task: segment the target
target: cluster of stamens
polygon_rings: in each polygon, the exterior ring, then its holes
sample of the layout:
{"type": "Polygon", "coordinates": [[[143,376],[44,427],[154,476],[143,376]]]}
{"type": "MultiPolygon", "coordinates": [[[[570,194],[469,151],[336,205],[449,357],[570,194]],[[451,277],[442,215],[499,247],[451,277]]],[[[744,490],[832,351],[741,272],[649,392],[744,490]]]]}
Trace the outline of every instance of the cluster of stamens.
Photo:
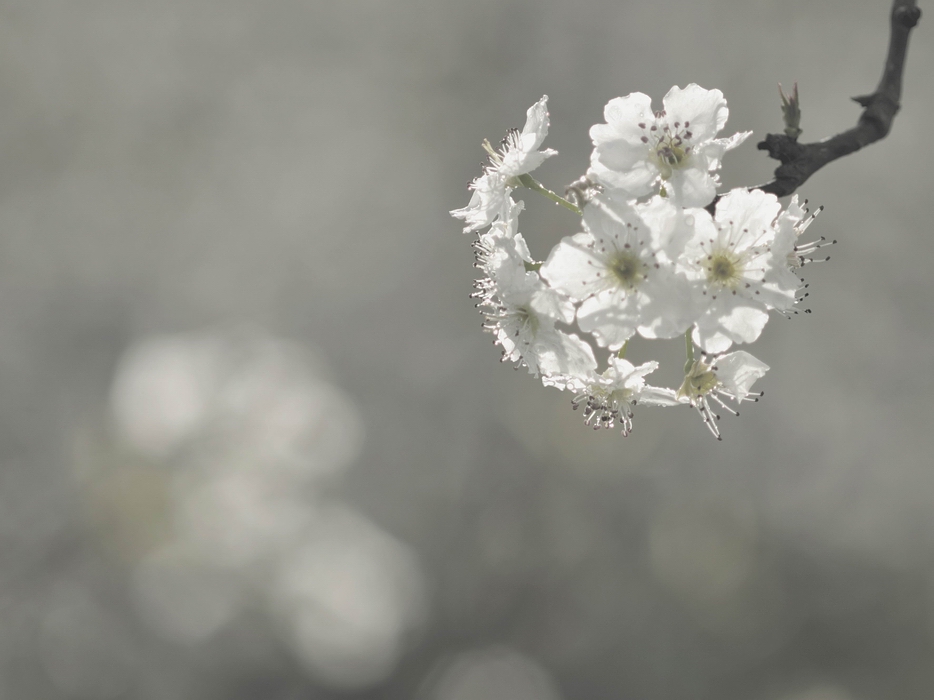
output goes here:
{"type": "Polygon", "coordinates": [[[631,291],[635,289],[648,275],[649,266],[644,262],[633,252],[629,248],[629,244],[626,244],[625,249],[616,252],[608,262],[609,269],[613,274],[620,286],[624,287],[631,291]]]}
{"type": "MultiPolygon", "coordinates": [[[[837,240],[828,241],[825,236],[821,236],[817,240],[806,243],[796,245],[789,259],[789,264],[793,267],[802,267],[806,264],[829,261],[830,256],[814,257],[815,253],[821,249],[836,244],[837,240]]],[[[824,206],[820,206],[813,212],[795,225],[796,236],[800,236],[823,210],[824,206]]],[[[807,206],[807,200],[803,203],[807,206]]]]}
{"type": "MultiPolygon", "coordinates": [[[[539,327],[539,320],[536,314],[525,306],[508,304],[497,298],[500,291],[497,281],[489,276],[474,280],[475,291],[469,296],[477,301],[475,305],[483,314],[485,321],[482,327],[495,336],[494,344],[503,345],[501,362],[514,361],[516,369],[527,364],[523,358],[530,341],[520,339],[532,337],[539,327]],[[507,330],[512,342],[503,342],[502,332],[507,330]]],[[[497,249],[492,238],[481,236],[472,242],[475,258],[474,267],[489,272],[497,249]]]]}
{"type": "MultiPolygon", "coordinates": [[[[474,281],[473,285],[476,291],[471,294],[470,298],[480,300],[474,305],[478,308],[491,305],[497,290],[496,282],[487,276],[474,281]]],[[[475,257],[474,268],[485,270],[488,269],[494,251],[494,247],[487,238],[482,236],[472,242],[475,257]]]]}
{"type": "Polygon", "coordinates": [[[632,429],[632,420],[634,416],[628,401],[621,401],[611,396],[600,396],[584,393],[572,398],[572,408],[576,411],[585,400],[583,413],[584,423],[589,426],[593,424],[595,430],[602,428],[611,429],[618,421],[623,437],[628,436],[632,429]]]}
{"type": "MultiPolygon", "coordinates": [[[[736,249],[737,241],[732,239],[733,221],[729,221],[730,230],[724,242],[724,227],[718,226],[720,240],[710,239],[698,243],[708,253],[705,257],[697,260],[696,264],[705,270],[708,284],[711,290],[711,298],[716,299],[719,292],[726,290],[735,295],[741,293],[759,295],[760,291],[753,286],[765,282],[766,271],[764,267],[751,266],[759,257],[767,255],[771,250],[770,245],[757,245],[755,241],[741,250],[736,249]]],[[[768,231],[763,230],[759,240],[768,235],[768,231]]],[[[750,229],[744,228],[741,233],[748,234],[750,229]]]]}
{"type": "Polygon", "coordinates": [[[482,326],[484,330],[494,335],[494,345],[502,345],[502,353],[501,362],[513,361],[515,369],[528,365],[525,359],[526,350],[530,343],[529,338],[533,337],[539,325],[539,320],[533,311],[523,306],[512,306],[496,303],[491,300],[479,305],[486,320],[482,326]],[[509,340],[505,340],[502,336],[503,331],[507,332],[509,340]]]}
{"type": "MultiPolygon", "coordinates": [[[[823,235],[816,240],[801,244],[795,245],[792,251],[788,256],[788,265],[793,271],[808,264],[829,261],[831,256],[815,257],[814,255],[818,250],[836,244],[838,240],[828,240],[823,235]]],[[[794,228],[796,237],[800,237],[825,207],[821,206],[797,223],[794,228]]],[[[795,304],[797,304],[809,296],[808,288],[810,284],[804,284],[802,278],[802,285],[796,292],[795,304]]],[[[788,318],[798,314],[797,310],[781,312],[788,318]]],[[[808,213],[807,200],[804,200],[804,212],[808,213]]],[[[808,314],[812,312],[810,308],[804,308],[803,313],[808,314]]]]}
{"type": "Polygon", "coordinates": [[[501,141],[499,151],[493,148],[492,144],[486,138],[482,143],[484,150],[489,154],[490,166],[483,166],[485,170],[489,167],[495,169],[502,165],[505,155],[512,149],[519,148],[520,130],[511,127],[501,141]]]}
{"type": "MultiPolygon", "coordinates": [[[[692,146],[686,143],[694,136],[689,129],[690,125],[689,120],[682,123],[675,121],[671,127],[666,123],[662,124],[661,129],[656,123],[649,126],[644,122],[637,125],[645,132],[641,138],[642,143],[651,144],[654,161],[659,168],[662,179],[669,179],[673,171],[686,165],[691,153],[692,146]]],[[[666,111],[655,112],[655,116],[658,121],[666,117],[666,111]]]]}
{"type": "Polygon", "coordinates": [[[743,401],[757,402],[765,393],[760,392],[739,397],[726,389],[716,374],[718,367],[714,364],[709,365],[703,360],[695,360],[687,374],[677,395],[688,398],[690,405],[695,408],[710,431],[718,440],[722,440],[717,422],[721,416],[714,411],[709,402],[711,398],[725,410],[735,416],[739,415],[738,411],[726,403],[722,398],[729,398],[739,403],[743,401]]]}
{"type": "MultiPolygon", "coordinates": [[[[583,280],[584,284],[594,283],[594,288],[590,297],[605,289],[622,288],[630,292],[634,291],[647,279],[652,268],[658,269],[661,265],[656,261],[650,265],[643,260],[630,242],[620,242],[619,233],[613,235],[613,252],[609,253],[606,243],[597,247],[596,242],[591,242],[588,247],[598,253],[603,259],[602,265],[590,260],[586,261],[589,266],[598,268],[594,273],[595,280],[583,280]]],[[[631,237],[639,230],[639,226],[635,226],[626,221],[627,237],[631,237]]],[[[646,245],[644,240],[637,240],[640,249],[645,250],[646,245]]],[[[655,251],[649,251],[649,257],[654,261],[658,255],[655,251]]]]}

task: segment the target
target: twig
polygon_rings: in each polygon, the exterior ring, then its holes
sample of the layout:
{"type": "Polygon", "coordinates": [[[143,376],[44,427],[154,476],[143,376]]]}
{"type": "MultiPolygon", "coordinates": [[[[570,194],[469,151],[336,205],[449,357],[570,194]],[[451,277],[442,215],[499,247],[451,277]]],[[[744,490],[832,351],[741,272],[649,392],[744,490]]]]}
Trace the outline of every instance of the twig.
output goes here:
{"type": "Polygon", "coordinates": [[[802,144],[785,134],[769,134],[757,147],[783,163],[774,171],[775,179],[756,188],[782,197],[791,194],[813,174],[825,165],[885,137],[889,132],[895,116],[900,107],[901,84],[910,31],[918,23],[921,13],[915,0],[894,0],[891,15],[891,33],[887,56],[882,77],[876,90],[872,94],[851,98],[865,108],[855,127],[829,138],[814,143],[802,144]]]}

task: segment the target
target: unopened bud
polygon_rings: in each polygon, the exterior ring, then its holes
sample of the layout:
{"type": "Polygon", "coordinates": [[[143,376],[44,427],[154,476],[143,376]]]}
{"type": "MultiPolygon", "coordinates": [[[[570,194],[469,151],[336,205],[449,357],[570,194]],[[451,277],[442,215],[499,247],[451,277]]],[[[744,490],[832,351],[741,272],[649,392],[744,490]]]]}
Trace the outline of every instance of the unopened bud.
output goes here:
{"type": "Polygon", "coordinates": [[[785,134],[795,141],[803,131],[799,128],[801,115],[797,83],[795,82],[791,96],[785,94],[779,82],[779,91],[782,102],[782,110],[785,127],[785,134]]]}

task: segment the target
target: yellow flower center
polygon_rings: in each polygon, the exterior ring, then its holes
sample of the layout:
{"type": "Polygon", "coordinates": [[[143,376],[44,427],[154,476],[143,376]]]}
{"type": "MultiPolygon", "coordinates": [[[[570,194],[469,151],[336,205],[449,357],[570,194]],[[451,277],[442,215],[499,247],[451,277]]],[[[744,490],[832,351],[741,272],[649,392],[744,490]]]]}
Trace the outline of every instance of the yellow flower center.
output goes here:
{"type": "Polygon", "coordinates": [[[645,277],[643,270],[645,266],[635,253],[628,251],[619,251],[610,261],[609,268],[620,283],[624,286],[632,288],[638,285],[645,277]]]}
{"type": "Polygon", "coordinates": [[[741,282],[742,268],[740,257],[728,250],[721,250],[712,254],[707,262],[707,280],[712,284],[720,287],[733,289],[741,282]]]}
{"type": "Polygon", "coordinates": [[[654,151],[655,161],[659,169],[661,177],[666,180],[670,178],[674,170],[678,170],[688,166],[690,159],[690,147],[685,144],[680,134],[665,131],[659,138],[654,151]]]}
{"type": "Polygon", "coordinates": [[[696,360],[687,374],[677,394],[680,397],[687,397],[691,398],[705,395],[717,387],[719,383],[719,381],[715,373],[709,369],[711,368],[700,360],[696,360]]]}

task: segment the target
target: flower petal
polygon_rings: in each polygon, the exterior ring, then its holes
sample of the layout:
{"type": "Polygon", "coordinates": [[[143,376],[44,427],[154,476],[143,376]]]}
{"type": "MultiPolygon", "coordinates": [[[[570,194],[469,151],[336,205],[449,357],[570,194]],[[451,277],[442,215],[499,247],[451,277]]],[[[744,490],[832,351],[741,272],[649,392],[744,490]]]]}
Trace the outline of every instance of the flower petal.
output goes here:
{"type": "Polygon", "coordinates": [[[651,97],[642,93],[635,92],[623,97],[614,98],[604,107],[604,117],[607,123],[595,125],[590,129],[590,134],[595,146],[599,146],[608,141],[615,141],[619,140],[634,144],[640,144],[644,131],[640,124],[648,126],[654,125],[656,120],[651,105],[651,97]]]}
{"type": "Polygon", "coordinates": [[[634,334],[638,320],[638,311],[632,297],[616,290],[608,290],[596,296],[586,299],[581,305],[577,313],[578,325],[582,331],[592,333],[599,346],[617,350],[634,334]]]}
{"type": "Polygon", "coordinates": [[[694,342],[707,353],[714,354],[726,351],[733,342],[748,343],[755,341],[761,333],[768,320],[768,314],[765,309],[735,302],[731,296],[720,296],[711,306],[706,313],[697,320],[693,334],[694,342]]]}
{"type": "Polygon", "coordinates": [[[461,219],[467,224],[462,231],[466,233],[478,230],[490,225],[496,220],[503,208],[507,195],[508,189],[502,176],[497,172],[492,170],[473,180],[469,186],[473,193],[467,207],[449,212],[453,217],[461,219]]]}
{"type": "MultiPolygon", "coordinates": [[[[754,233],[763,230],[771,230],[773,222],[781,210],[781,206],[776,196],[758,189],[748,190],[744,188],[737,188],[727,193],[717,201],[715,219],[719,222],[730,222],[734,230],[748,229],[754,233]]],[[[765,242],[754,235],[749,238],[749,243],[761,244],[765,242]]],[[[774,236],[774,231],[768,234],[768,243],[774,236]]]]}
{"type": "Polygon", "coordinates": [[[523,151],[530,152],[539,148],[548,133],[550,122],[547,107],[547,94],[527,110],[527,120],[520,137],[520,146],[523,151]]]}
{"type": "Polygon", "coordinates": [[[706,169],[692,168],[673,171],[670,181],[670,197],[673,204],[687,208],[702,208],[711,203],[716,195],[717,181],[706,169]]]}
{"type": "MultiPolygon", "coordinates": [[[[592,155],[590,167],[586,175],[590,180],[624,192],[628,196],[634,198],[652,194],[657,190],[656,183],[659,177],[659,170],[655,165],[646,159],[646,152],[641,154],[641,159],[635,160],[631,166],[610,167],[598,158],[598,153],[595,149],[592,155]]],[[[628,161],[629,155],[612,162],[623,163],[628,161]]],[[[617,152],[615,146],[609,149],[611,155],[617,152]]]]}
{"type": "Polygon", "coordinates": [[[587,285],[587,278],[593,274],[593,265],[600,262],[592,251],[593,237],[588,233],[580,233],[564,238],[554,247],[540,270],[542,277],[554,288],[566,294],[575,300],[582,300],[593,293],[593,289],[587,285]]]}
{"type": "Polygon", "coordinates": [[[693,83],[682,89],[677,86],[672,87],[663,99],[664,110],[670,123],[678,122],[681,124],[688,123],[695,142],[705,141],[714,137],[724,126],[728,118],[729,112],[726,101],[720,90],[707,90],[693,83]]]}
{"type": "Polygon", "coordinates": [[[716,359],[716,375],[726,390],[734,396],[737,401],[742,401],[748,394],[753,383],[764,375],[769,370],[769,366],[745,351],[737,351],[716,359]]]}
{"type": "Polygon", "coordinates": [[[551,330],[537,337],[532,349],[536,356],[538,369],[542,376],[543,385],[564,389],[578,385],[592,374],[597,365],[592,348],[575,334],[567,334],[557,330],[551,330]]]}

